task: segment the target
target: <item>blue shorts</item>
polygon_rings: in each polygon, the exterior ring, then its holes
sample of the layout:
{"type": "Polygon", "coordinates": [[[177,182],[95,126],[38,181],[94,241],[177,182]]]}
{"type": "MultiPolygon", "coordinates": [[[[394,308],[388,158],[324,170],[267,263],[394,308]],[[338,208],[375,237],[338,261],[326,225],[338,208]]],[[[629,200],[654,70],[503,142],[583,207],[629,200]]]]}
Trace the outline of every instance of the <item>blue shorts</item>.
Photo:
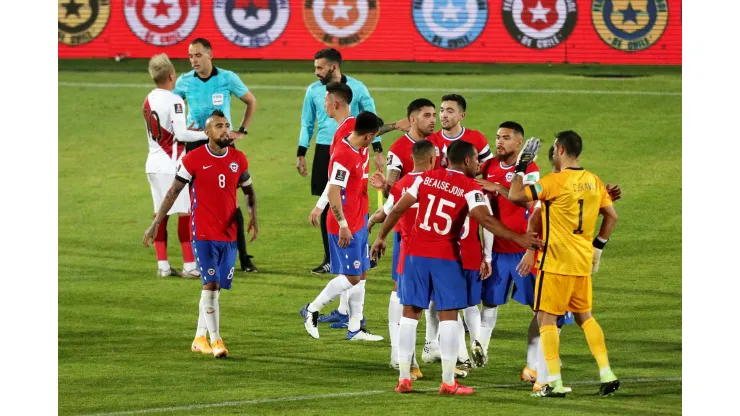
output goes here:
{"type": "Polygon", "coordinates": [[[556,324],[558,326],[569,325],[574,323],[575,321],[574,316],[572,312],[566,312],[566,314],[564,315],[558,316],[556,324]]]}
{"type": "Polygon", "coordinates": [[[341,274],[353,276],[358,276],[370,269],[368,238],[367,228],[364,227],[356,233],[352,235],[352,239],[346,249],[338,246],[339,236],[331,233],[328,234],[330,246],[330,272],[333,274],[341,274]]]}
{"type": "Polygon", "coordinates": [[[467,270],[463,269],[463,275],[465,276],[467,284],[467,298],[468,306],[476,306],[481,303],[482,287],[482,282],[480,279],[480,274],[479,270],[467,270]]]}
{"type": "Polygon", "coordinates": [[[453,260],[447,260],[408,255],[405,260],[404,273],[398,283],[398,294],[402,305],[415,306],[424,309],[428,309],[430,300],[435,302],[437,310],[453,310],[466,308],[468,304],[467,282],[462,269],[460,262],[453,260]]]}
{"type": "Polygon", "coordinates": [[[199,270],[201,274],[201,280],[204,285],[209,282],[218,282],[220,289],[230,289],[232,282],[237,253],[237,241],[229,242],[202,240],[193,240],[193,248],[199,270]]]}
{"type": "Polygon", "coordinates": [[[532,306],[534,302],[534,290],[536,277],[531,273],[525,277],[520,276],[516,268],[523,257],[524,253],[499,253],[493,252],[492,259],[492,275],[487,279],[483,281],[482,294],[482,300],[484,304],[493,305],[502,305],[508,302],[510,292],[513,284],[512,298],[521,304],[532,306]]]}
{"type": "Polygon", "coordinates": [[[401,239],[401,233],[393,231],[393,244],[392,267],[392,277],[393,281],[398,281],[399,273],[397,273],[397,267],[400,259],[401,239]]]}

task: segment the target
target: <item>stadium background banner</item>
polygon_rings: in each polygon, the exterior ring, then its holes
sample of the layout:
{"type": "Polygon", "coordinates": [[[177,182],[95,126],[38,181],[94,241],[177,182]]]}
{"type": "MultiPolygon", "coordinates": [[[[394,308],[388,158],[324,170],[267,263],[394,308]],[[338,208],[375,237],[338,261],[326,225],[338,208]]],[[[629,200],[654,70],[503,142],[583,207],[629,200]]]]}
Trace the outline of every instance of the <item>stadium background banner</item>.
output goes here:
{"type": "Polygon", "coordinates": [[[682,0],[222,0],[59,0],[59,28],[58,57],[63,58],[146,58],[165,51],[171,58],[186,58],[188,42],[197,37],[209,38],[214,47],[214,56],[219,59],[277,59],[300,60],[311,59],[314,52],[326,46],[337,47],[348,60],[444,62],[557,63],[645,64],[680,65],[682,53],[682,0]]]}

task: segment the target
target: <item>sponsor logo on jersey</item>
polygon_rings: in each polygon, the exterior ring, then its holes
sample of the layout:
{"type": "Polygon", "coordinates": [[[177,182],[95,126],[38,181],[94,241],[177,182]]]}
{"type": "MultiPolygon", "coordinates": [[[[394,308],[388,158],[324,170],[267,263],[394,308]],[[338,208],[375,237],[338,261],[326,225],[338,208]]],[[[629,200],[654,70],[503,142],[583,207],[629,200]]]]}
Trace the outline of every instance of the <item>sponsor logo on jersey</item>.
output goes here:
{"type": "Polygon", "coordinates": [[[216,272],[214,268],[209,268],[207,272],[210,276],[211,276],[215,275],[215,271],[216,272]]]}
{"type": "Polygon", "coordinates": [[[507,172],[505,176],[506,181],[510,183],[512,182],[514,176],[514,172],[510,172],[512,171],[508,172],[507,172]]]}
{"type": "Polygon", "coordinates": [[[668,17],[668,11],[667,0],[593,0],[592,7],[592,23],[597,33],[604,42],[615,49],[627,52],[633,52],[647,49],[657,42],[666,29],[668,17]]]}
{"type": "Polygon", "coordinates": [[[177,114],[183,113],[183,108],[182,104],[178,103],[175,103],[174,105],[175,113],[179,113],[177,114]]]}
{"type": "Polygon", "coordinates": [[[503,0],[502,15],[505,26],[512,37],[525,47],[536,49],[545,49],[555,47],[567,39],[573,31],[577,20],[577,8],[575,0],[503,0]]]}
{"type": "Polygon", "coordinates": [[[289,0],[214,0],[213,15],[218,28],[225,38],[239,46],[249,48],[259,48],[269,45],[280,37],[288,23],[290,12],[289,0]]]}
{"type": "Polygon", "coordinates": [[[479,203],[484,202],[484,197],[482,193],[475,193],[475,202],[479,203]]]}
{"type": "Polygon", "coordinates": [[[180,42],[190,35],[198,23],[200,11],[200,0],[124,0],[124,14],[126,22],[133,33],[140,39],[149,44],[160,46],[173,45],[180,42]]]}
{"type": "Polygon", "coordinates": [[[347,171],[343,170],[338,170],[335,176],[335,179],[343,182],[347,176],[347,171]]]}
{"type": "Polygon", "coordinates": [[[303,8],[303,17],[305,26],[318,41],[333,47],[349,47],[358,45],[370,36],[375,28],[379,17],[379,2],[372,0],[305,0],[303,8]]]}
{"type": "Polygon", "coordinates": [[[469,45],[479,37],[485,28],[488,16],[488,8],[486,0],[412,0],[412,16],[417,30],[426,41],[437,47],[448,49],[458,49],[469,45]]]}
{"type": "Polygon", "coordinates": [[[237,162],[231,162],[231,164],[229,166],[230,170],[235,173],[238,171],[239,166],[237,162]]]}
{"type": "Polygon", "coordinates": [[[59,0],[58,5],[58,43],[74,46],[89,43],[99,36],[103,31],[107,25],[110,15],[110,0],[59,0]]]}

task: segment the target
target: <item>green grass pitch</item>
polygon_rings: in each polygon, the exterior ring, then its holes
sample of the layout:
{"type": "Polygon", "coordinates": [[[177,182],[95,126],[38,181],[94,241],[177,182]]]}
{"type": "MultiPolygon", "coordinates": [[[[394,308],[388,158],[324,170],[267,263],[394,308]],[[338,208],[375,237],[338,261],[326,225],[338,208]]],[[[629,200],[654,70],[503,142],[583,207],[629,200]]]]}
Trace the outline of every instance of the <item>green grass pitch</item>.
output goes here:
{"type": "MultiPolygon", "coordinates": [[[[221,295],[221,331],[231,355],[223,361],[189,352],[196,325],[200,287],[198,281],[157,278],[154,251],[143,247],[140,240],[152,217],[152,201],[144,170],[147,148],[140,104],[152,86],[80,87],[73,83],[151,84],[144,66],[137,72],[59,72],[59,97],[59,316],[58,351],[59,411],[62,415],[141,411],[159,414],[289,414],[298,415],[503,413],[580,415],[595,414],[679,414],[681,410],[681,74],[668,72],[642,77],[618,79],[517,71],[470,75],[356,74],[371,90],[381,117],[391,121],[403,117],[408,101],[423,96],[437,103],[442,95],[462,89],[585,90],[599,93],[465,92],[469,111],[463,125],[482,131],[492,143],[498,124],[506,119],[522,122],[527,133],[550,141],[556,131],[573,128],[585,138],[581,165],[623,188],[623,199],[615,204],[621,217],[594,281],[594,313],[604,329],[612,367],[624,383],[615,397],[597,398],[598,370],[580,330],[574,326],[564,327],[561,340],[564,379],[575,389],[565,400],[545,401],[529,398],[530,387],[517,381],[525,359],[527,325],[531,315],[527,307],[513,303],[501,307],[491,345],[489,367],[473,371],[463,384],[482,387],[471,397],[438,397],[442,366],[421,363],[425,378],[413,384],[421,393],[402,396],[392,392],[398,373],[389,368],[387,305],[391,284],[389,258],[369,274],[365,310],[369,329],[386,337],[386,342],[357,344],[344,341],[345,332],[321,325],[321,340],[312,340],[303,329],[298,309],[317,295],[328,279],[308,273],[321,259],[320,233],[308,224],[308,215],[316,199],[309,193],[309,179],[298,176],[294,165],[304,88],[315,80],[307,63],[305,73],[239,73],[258,99],[258,109],[248,137],[237,145],[248,156],[259,202],[260,237],[248,248],[261,272],[248,275],[237,271],[233,289],[221,295]],[[661,95],[635,95],[629,91],[673,93],[661,95]],[[297,87],[289,90],[264,87],[276,85],[297,87]],[[413,88],[438,89],[414,93],[413,88]]],[[[179,244],[170,244],[170,263],[181,267],[179,244]]],[[[235,123],[240,122],[243,105],[237,101],[232,108],[235,123]]],[[[383,139],[385,149],[401,134],[387,134],[383,139]]],[[[176,226],[170,221],[170,241],[176,242],[176,226]]],[[[539,160],[542,171],[549,169],[546,160],[539,160]]],[[[417,340],[423,346],[423,322],[417,340]]]]}

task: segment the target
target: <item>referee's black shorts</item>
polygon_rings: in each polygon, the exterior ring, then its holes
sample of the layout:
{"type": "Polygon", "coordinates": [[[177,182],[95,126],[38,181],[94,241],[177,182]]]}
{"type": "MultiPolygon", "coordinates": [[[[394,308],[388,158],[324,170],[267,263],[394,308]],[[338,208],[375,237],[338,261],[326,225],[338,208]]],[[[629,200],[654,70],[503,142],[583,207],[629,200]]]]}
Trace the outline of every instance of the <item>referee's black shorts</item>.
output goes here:
{"type": "Polygon", "coordinates": [[[311,177],[311,189],[312,195],[321,196],[328,181],[330,154],[330,145],[315,144],[315,146],[311,177]]]}

